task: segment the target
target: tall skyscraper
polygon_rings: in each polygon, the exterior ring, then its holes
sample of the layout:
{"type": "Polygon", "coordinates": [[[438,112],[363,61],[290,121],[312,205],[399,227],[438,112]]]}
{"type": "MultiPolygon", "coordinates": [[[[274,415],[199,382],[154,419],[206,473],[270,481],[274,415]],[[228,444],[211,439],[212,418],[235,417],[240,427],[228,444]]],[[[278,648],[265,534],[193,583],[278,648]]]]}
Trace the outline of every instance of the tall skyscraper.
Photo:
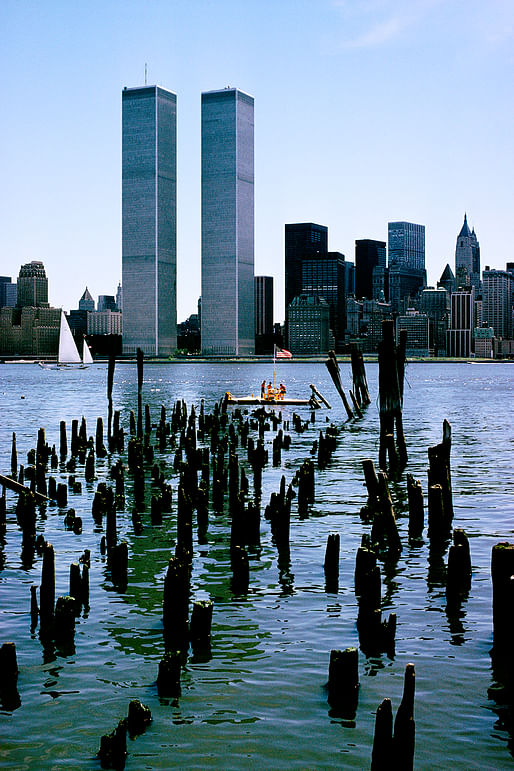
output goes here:
{"type": "Polygon", "coordinates": [[[33,261],[21,266],[17,282],[17,307],[49,307],[48,298],[48,281],[43,263],[40,261],[33,261]]]}
{"type": "Polygon", "coordinates": [[[234,88],[202,93],[202,215],[202,297],[201,328],[202,350],[205,354],[240,355],[254,354],[254,98],[234,88]]]}
{"type": "Polygon", "coordinates": [[[513,339],[513,309],[512,302],[514,275],[508,271],[491,269],[487,265],[483,273],[482,306],[482,320],[484,324],[493,328],[495,336],[507,339],[513,339]]]}
{"type": "Polygon", "coordinates": [[[475,301],[474,288],[471,285],[464,290],[455,292],[451,296],[451,306],[450,327],[447,331],[447,355],[453,357],[469,357],[473,351],[473,342],[474,340],[473,331],[475,327],[475,301]]]}
{"type": "Polygon", "coordinates": [[[122,93],[122,272],[123,294],[123,353],[134,354],[139,346],[146,355],[169,356],[176,349],[176,95],[158,86],[145,86],[137,88],[125,88],[122,93]]]}
{"type": "Polygon", "coordinates": [[[255,335],[273,335],[273,302],[274,298],[273,283],[273,277],[267,276],[255,276],[255,335]]]}
{"type": "Polygon", "coordinates": [[[355,272],[353,263],[345,261],[344,255],[339,252],[328,252],[327,254],[314,257],[308,257],[301,260],[301,269],[302,283],[301,294],[309,296],[316,295],[327,302],[330,309],[330,328],[334,335],[336,350],[343,344],[347,325],[346,320],[346,300],[348,295],[353,295],[355,291],[355,272]]]}
{"type": "Polygon", "coordinates": [[[12,282],[11,277],[0,276],[0,307],[15,307],[17,299],[17,284],[12,282]]]}
{"type": "Polygon", "coordinates": [[[465,213],[463,225],[457,237],[455,256],[455,273],[458,281],[461,285],[470,284],[475,288],[475,292],[478,293],[480,289],[480,247],[474,229],[470,231],[467,221],[467,216],[465,213]]]}
{"type": "Polygon", "coordinates": [[[425,226],[402,221],[388,223],[388,263],[389,267],[396,265],[417,270],[425,270],[425,226]]]}
{"type": "Polygon", "coordinates": [[[95,310],[95,304],[94,300],[89,291],[87,285],[85,290],[79,301],[78,309],[82,311],[87,311],[91,312],[95,310]]]}
{"type": "Polygon", "coordinates": [[[285,308],[289,305],[294,298],[302,293],[302,260],[312,258],[326,256],[328,252],[328,227],[313,223],[285,224],[285,308]]]}
{"type": "Polygon", "coordinates": [[[355,291],[356,297],[371,299],[374,297],[373,290],[373,269],[376,267],[386,268],[386,242],[367,239],[355,240],[355,291]]]}

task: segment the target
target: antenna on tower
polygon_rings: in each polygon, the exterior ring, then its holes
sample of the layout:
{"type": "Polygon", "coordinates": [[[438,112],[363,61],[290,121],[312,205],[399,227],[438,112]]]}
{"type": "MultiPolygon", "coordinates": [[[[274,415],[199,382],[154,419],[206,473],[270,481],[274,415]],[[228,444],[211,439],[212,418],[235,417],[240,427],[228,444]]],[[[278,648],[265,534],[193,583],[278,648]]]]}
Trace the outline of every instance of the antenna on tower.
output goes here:
{"type": "Polygon", "coordinates": [[[145,61],[145,87],[147,84],[147,64],[145,61]]]}

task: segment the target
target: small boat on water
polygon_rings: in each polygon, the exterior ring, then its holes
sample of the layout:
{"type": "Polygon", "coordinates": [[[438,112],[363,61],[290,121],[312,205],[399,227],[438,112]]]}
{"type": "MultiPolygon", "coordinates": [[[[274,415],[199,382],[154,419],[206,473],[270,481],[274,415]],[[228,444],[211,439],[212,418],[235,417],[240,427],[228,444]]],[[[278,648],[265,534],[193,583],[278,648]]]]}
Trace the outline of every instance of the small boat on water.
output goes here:
{"type": "Polygon", "coordinates": [[[43,361],[37,362],[41,367],[47,369],[84,369],[94,362],[85,338],[83,342],[83,352],[81,357],[76,345],[67,320],[63,310],[61,316],[59,337],[58,356],[57,363],[50,363],[43,361]]]}
{"type": "Polygon", "coordinates": [[[275,384],[275,362],[276,358],[292,358],[291,354],[283,349],[279,349],[274,345],[273,368],[273,377],[271,382],[266,386],[265,382],[262,383],[259,397],[252,394],[248,396],[235,396],[228,390],[225,395],[225,401],[227,405],[274,406],[278,407],[287,406],[306,406],[312,409],[317,409],[324,406],[330,409],[331,406],[314,385],[310,383],[311,393],[310,398],[299,398],[286,396],[286,388],[282,384],[277,388],[275,384]]]}

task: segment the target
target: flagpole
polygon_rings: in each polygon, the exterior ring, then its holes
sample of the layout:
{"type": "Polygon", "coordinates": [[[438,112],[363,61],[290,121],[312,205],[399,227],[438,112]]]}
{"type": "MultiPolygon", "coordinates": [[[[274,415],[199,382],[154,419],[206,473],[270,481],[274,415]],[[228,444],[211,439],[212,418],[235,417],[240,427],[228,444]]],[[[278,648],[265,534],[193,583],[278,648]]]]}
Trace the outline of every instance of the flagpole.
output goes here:
{"type": "Polygon", "coordinates": [[[275,392],[275,365],[276,349],[276,345],[274,342],[273,353],[273,395],[275,392]]]}

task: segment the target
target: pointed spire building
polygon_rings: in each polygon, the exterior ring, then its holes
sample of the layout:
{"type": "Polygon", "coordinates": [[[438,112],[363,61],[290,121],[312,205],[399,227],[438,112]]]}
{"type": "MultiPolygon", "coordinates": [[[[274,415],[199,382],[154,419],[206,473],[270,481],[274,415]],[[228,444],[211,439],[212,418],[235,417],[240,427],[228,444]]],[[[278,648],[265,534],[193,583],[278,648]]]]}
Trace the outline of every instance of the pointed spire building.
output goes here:
{"type": "Polygon", "coordinates": [[[467,214],[465,213],[463,225],[457,237],[455,256],[455,273],[458,285],[468,284],[474,286],[477,294],[480,290],[480,247],[474,229],[471,232],[467,220],[467,214]]]}
{"type": "Polygon", "coordinates": [[[95,310],[95,304],[94,300],[89,291],[87,286],[82,296],[79,301],[79,310],[83,310],[91,312],[95,310]]]}

